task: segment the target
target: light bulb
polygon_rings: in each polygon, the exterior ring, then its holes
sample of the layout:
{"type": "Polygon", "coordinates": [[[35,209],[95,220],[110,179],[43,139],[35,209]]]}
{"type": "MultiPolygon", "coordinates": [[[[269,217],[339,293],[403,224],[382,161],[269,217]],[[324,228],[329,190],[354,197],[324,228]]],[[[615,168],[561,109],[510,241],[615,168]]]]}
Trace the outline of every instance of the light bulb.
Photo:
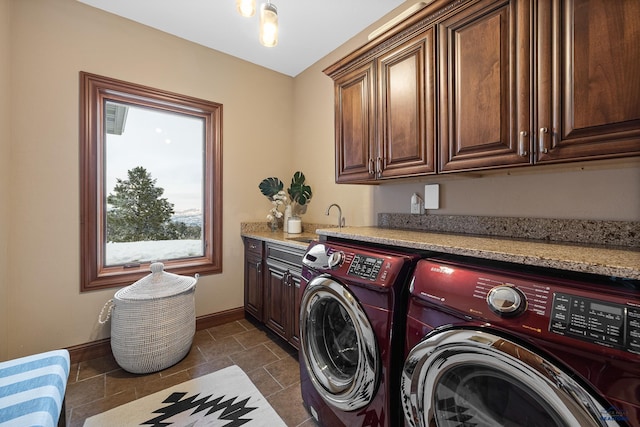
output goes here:
{"type": "Polygon", "coordinates": [[[277,45],[278,41],[278,18],[276,6],[270,3],[263,3],[260,8],[260,34],[259,39],[261,44],[267,47],[273,47],[277,45]]]}
{"type": "Polygon", "coordinates": [[[256,6],[256,0],[236,0],[236,5],[237,9],[241,16],[246,17],[251,17],[255,14],[256,6]]]}

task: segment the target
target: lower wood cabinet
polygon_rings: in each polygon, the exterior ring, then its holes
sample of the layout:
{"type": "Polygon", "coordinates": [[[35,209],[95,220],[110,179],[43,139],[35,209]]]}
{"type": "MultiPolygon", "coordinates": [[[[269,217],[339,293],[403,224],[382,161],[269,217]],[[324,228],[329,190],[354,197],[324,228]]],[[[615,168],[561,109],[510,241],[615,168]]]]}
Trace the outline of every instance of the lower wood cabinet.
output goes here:
{"type": "Polygon", "coordinates": [[[249,314],[257,320],[263,322],[263,243],[261,240],[246,238],[244,242],[245,244],[244,271],[244,302],[245,312],[249,314]]]}
{"type": "Polygon", "coordinates": [[[299,304],[302,258],[306,249],[246,238],[245,243],[245,312],[266,325],[271,330],[280,336],[297,349],[299,348],[299,304]],[[261,251],[256,251],[258,246],[261,251]]]}
{"type": "Polygon", "coordinates": [[[265,283],[265,305],[264,309],[265,315],[264,321],[266,326],[298,348],[299,341],[298,332],[298,317],[297,302],[299,294],[300,284],[300,269],[296,269],[290,266],[274,262],[267,261],[267,265],[265,283]]]}

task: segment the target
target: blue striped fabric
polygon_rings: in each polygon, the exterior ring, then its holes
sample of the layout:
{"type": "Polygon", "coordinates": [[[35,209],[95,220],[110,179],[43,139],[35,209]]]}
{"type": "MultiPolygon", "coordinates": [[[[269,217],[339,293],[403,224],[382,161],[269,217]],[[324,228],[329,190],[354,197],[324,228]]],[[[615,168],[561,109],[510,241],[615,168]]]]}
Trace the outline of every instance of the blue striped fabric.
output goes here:
{"type": "Polygon", "coordinates": [[[62,409],[70,365],[69,354],[67,350],[55,350],[0,363],[0,427],[56,426],[62,409]]]}

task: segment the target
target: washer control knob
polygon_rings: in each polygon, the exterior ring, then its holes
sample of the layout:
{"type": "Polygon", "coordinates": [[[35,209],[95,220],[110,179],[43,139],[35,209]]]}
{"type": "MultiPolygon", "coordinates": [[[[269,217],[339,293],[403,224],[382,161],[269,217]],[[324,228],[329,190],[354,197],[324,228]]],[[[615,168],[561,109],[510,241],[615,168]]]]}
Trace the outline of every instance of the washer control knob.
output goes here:
{"type": "Polygon", "coordinates": [[[338,267],[343,263],[345,256],[344,252],[340,251],[336,251],[336,252],[331,253],[328,260],[328,266],[333,269],[337,268],[338,267]]]}
{"type": "Polygon", "coordinates": [[[487,295],[487,302],[491,310],[502,316],[507,317],[515,316],[523,312],[526,308],[527,303],[525,295],[515,287],[506,285],[501,285],[491,289],[487,295]]]}

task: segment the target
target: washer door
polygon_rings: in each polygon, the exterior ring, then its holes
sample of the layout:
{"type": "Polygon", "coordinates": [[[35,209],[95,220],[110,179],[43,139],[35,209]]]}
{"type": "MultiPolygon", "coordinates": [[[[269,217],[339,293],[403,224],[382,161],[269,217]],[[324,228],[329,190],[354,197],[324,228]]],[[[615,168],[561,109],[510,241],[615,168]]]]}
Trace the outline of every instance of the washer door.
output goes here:
{"type": "Polygon", "coordinates": [[[364,311],[353,295],[346,287],[326,276],[319,276],[310,281],[302,296],[300,310],[300,346],[306,368],[314,387],[326,402],[344,411],[356,410],[365,406],[372,400],[379,381],[380,359],[375,333],[364,311]]]}
{"type": "Polygon", "coordinates": [[[551,362],[512,341],[484,331],[451,329],[433,333],[413,348],[405,361],[402,377],[402,406],[409,426],[447,427],[472,425],[477,427],[510,426],[544,427],[561,426],[579,427],[618,426],[604,407],[580,385],[551,362]]]}

